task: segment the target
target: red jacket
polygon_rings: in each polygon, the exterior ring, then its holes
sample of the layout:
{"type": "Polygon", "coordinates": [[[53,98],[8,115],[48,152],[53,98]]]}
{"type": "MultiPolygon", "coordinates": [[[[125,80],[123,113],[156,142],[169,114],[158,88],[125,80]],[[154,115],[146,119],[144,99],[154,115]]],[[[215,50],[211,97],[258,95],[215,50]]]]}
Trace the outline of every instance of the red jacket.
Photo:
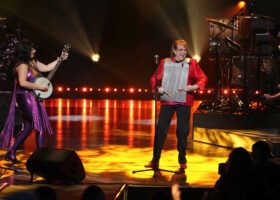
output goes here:
{"type": "MultiPolygon", "coordinates": [[[[191,59],[190,62],[189,72],[188,77],[188,81],[187,85],[191,85],[195,81],[199,88],[198,90],[203,90],[205,87],[206,82],[207,84],[207,77],[201,69],[199,65],[195,59],[191,59]]],[[[157,81],[158,79],[157,85],[160,86],[162,80],[164,63],[165,59],[162,59],[158,67],[157,68],[157,81]]],[[[192,106],[193,104],[193,92],[187,92],[186,99],[186,103],[183,103],[184,105],[192,106]]],[[[156,92],[154,91],[155,87],[155,79],[156,73],[155,71],[153,75],[150,79],[150,82],[153,92],[156,92]]],[[[170,104],[176,104],[176,102],[163,102],[161,103],[166,105],[170,104]]],[[[175,63],[175,61],[174,57],[170,59],[175,63]]],[[[178,104],[182,104],[182,103],[178,103],[178,104]]]]}

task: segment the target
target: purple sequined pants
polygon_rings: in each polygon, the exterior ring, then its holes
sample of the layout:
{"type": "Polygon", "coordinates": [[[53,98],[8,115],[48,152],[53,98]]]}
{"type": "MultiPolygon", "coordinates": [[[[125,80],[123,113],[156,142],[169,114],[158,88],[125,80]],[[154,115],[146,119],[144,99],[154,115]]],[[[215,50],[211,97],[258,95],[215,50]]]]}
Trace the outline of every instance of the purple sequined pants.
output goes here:
{"type": "MultiPolygon", "coordinates": [[[[31,134],[31,133],[34,128],[32,110],[32,105],[30,99],[27,94],[17,94],[17,100],[18,106],[20,109],[22,113],[23,123],[23,129],[17,134],[14,142],[12,146],[11,147],[12,157],[16,156],[15,155],[15,153],[18,148],[24,141],[27,137],[27,136],[31,134]]],[[[43,147],[44,143],[44,135],[43,130],[41,131],[36,131],[36,143],[38,148],[39,148],[43,147]]],[[[41,109],[39,109],[39,104],[37,104],[38,108],[38,112],[41,112],[41,109]]],[[[43,125],[43,123],[44,122],[40,121],[40,125],[43,125]]],[[[41,113],[37,113],[39,114],[40,117],[41,115],[41,113]]]]}

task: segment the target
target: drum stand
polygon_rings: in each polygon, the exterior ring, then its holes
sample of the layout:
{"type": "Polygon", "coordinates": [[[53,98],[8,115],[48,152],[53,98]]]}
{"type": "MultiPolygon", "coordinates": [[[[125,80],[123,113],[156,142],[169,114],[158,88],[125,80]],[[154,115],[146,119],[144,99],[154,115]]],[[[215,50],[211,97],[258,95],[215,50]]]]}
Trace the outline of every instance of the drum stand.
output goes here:
{"type": "MultiPolygon", "coordinates": [[[[156,54],[154,64],[156,68],[155,75],[155,85],[154,92],[155,90],[154,99],[155,104],[154,102],[155,117],[154,121],[155,125],[154,134],[156,134],[157,130],[157,124],[158,126],[157,119],[157,108],[158,94],[157,90],[158,90],[157,86],[157,82],[158,64],[159,64],[158,60],[158,56],[156,54]]],[[[151,171],[158,172],[163,171],[178,174],[181,172],[167,170],[163,169],[161,169],[156,165],[155,165],[151,168],[140,170],[132,171],[133,174],[140,172],[151,171]]],[[[156,174],[158,173],[154,173],[153,177],[156,177],[156,174]]]]}

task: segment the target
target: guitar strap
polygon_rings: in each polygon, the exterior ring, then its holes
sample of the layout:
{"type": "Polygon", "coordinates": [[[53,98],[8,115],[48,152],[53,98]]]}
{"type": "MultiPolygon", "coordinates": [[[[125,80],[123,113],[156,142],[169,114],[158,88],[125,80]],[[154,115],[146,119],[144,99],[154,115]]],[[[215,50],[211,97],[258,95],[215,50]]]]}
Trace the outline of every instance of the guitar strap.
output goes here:
{"type": "Polygon", "coordinates": [[[38,69],[37,65],[36,64],[35,60],[31,60],[33,61],[30,61],[30,65],[28,65],[28,68],[31,70],[35,77],[37,77],[42,76],[39,70],[38,69]]]}

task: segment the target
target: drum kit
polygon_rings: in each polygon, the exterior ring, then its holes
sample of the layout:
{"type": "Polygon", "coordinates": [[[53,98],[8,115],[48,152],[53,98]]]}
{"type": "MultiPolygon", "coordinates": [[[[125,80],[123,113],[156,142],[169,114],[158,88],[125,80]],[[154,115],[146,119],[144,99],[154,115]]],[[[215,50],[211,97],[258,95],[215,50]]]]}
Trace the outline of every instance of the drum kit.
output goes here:
{"type": "Polygon", "coordinates": [[[0,18],[0,81],[6,81],[12,76],[14,63],[15,62],[16,46],[19,41],[20,37],[20,28],[21,27],[17,26],[15,34],[12,34],[8,33],[8,27],[6,24],[7,18],[0,18]]]}
{"type": "Polygon", "coordinates": [[[217,78],[215,88],[215,100],[209,104],[208,110],[219,111],[231,111],[236,112],[248,110],[252,102],[259,102],[258,97],[255,96],[256,91],[267,92],[272,92],[270,91],[266,91],[264,85],[265,74],[270,74],[269,80],[274,80],[279,79],[278,64],[280,63],[275,64],[275,60],[279,61],[278,48],[277,50],[278,43],[273,40],[273,35],[271,34],[275,28],[274,18],[262,15],[252,14],[249,16],[244,16],[244,13],[239,12],[232,18],[210,19],[205,19],[209,24],[209,33],[210,31],[209,46],[210,59],[216,62],[216,74],[217,78]],[[224,89],[229,89],[230,91],[229,95],[224,95],[222,91],[224,89]]]}

